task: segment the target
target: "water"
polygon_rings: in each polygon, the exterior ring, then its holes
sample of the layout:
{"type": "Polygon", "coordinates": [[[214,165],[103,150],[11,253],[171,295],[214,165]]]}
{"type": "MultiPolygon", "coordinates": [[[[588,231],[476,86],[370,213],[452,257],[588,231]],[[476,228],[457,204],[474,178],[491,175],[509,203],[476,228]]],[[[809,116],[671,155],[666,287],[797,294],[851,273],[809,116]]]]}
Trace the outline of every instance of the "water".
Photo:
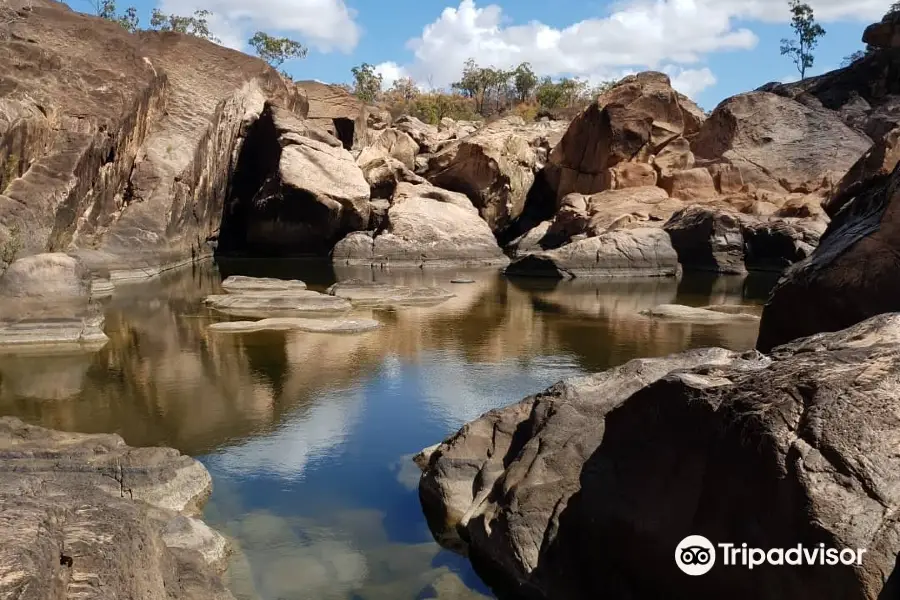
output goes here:
{"type": "Polygon", "coordinates": [[[697,278],[595,283],[510,282],[494,272],[467,272],[475,284],[452,285],[448,282],[460,272],[379,274],[378,279],[447,286],[458,296],[440,307],[358,312],[384,322],[383,329],[357,336],[274,332],[231,337],[206,331],[209,324],[224,318],[201,305],[203,296],[220,292],[219,281],[228,273],[301,278],[320,291],[339,277],[373,277],[369,270],[340,272],[305,262],[243,261],[184,270],[156,282],[121,289],[106,305],[106,331],[112,341],[98,354],[39,358],[0,356],[0,412],[53,428],[86,432],[117,432],[131,445],[167,445],[199,458],[212,473],[215,488],[204,519],[236,542],[228,577],[235,596],[241,600],[485,598],[491,595],[464,560],[434,544],[421,514],[416,491],[418,472],[410,459],[415,452],[438,441],[487,410],[521,399],[566,377],[604,369],[636,357],[664,355],[691,347],[718,345],[734,349],[752,348],[757,324],[696,325],[658,322],[639,316],[638,311],[660,304],[761,304],[772,280],[697,278]]]}

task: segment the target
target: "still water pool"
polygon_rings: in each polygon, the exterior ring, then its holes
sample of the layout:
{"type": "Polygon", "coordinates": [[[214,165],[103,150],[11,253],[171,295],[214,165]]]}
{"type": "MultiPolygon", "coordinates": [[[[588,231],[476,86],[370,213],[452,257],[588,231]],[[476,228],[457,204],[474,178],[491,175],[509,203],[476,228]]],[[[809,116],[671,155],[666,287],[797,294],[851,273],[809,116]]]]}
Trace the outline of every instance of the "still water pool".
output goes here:
{"type": "Polygon", "coordinates": [[[233,539],[235,550],[227,576],[234,595],[241,600],[486,598],[492,596],[464,560],[434,544],[421,513],[417,496],[418,471],[410,459],[415,452],[440,440],[489,409],[513,402],[565,378],[614,366],[636,357],[659,356],[693,347],[720,346],[739,350],[753,347],[757,326],[753,321],[698,325],[664,322],[641,316],[638,311],[661,304],[762,304],[772,279],[686,277],[682,280],[575,282],[510,281],[495,272],[383,273],[366,269],[342,271],[302,261],[237,261],[216,265],[209,263],[165,276],[160,281],[121,288],[105,304],[108,345],[97,354],[45,357],[0,356],[0,411],[46,427],[83,432],[117,432],[131,445],[169,445],[200,459],[212,473],[215,489],[204,515],[208,523],[233,539]],[[436,307],[355,312],[381,320],[382,329],[358,335],[294,333],[214,334],[206,327],[226,318],[202,306],[204,296],[221,292],[220,280],[230,274],[300,278],[320,292],[336,280],[352,277],[448,287],[457,297],[436,307]],[[476,282],[454,286],[449,280],[462,275],[476,282]]]}

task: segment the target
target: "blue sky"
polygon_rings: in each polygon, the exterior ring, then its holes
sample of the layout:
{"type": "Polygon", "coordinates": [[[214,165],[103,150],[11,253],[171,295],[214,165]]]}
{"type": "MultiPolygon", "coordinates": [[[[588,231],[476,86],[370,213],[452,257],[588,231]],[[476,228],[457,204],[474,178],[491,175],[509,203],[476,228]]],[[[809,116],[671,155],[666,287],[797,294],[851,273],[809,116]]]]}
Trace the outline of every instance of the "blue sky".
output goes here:
{"type": "MultiPolygon", "coordinates": [[[[480,64],[506,68],[527,60],[540,75],[577,76],[597,82],[648,68],[668,72],[676,87],[710,109],[724,98],[774,80],[786,80],[798,77],[792,62],[779,54],[779,40],[790,35],[787,0],[505,0],[487,1],[357,0],[140,0],[130,3],[119,0],[120,9],[134,3],[145,24],[153,7],[184,15],[200,7],[213,11],[212,28],[225,44],[240,49],[255,30],[293,37],[311,48],[307,58],[286,63],[284,68],[296,78],[349,83],[351,67],[366,62],[377,66],[387,82],[399,76],[411,76],[423,86],[444,87],[456,79],[464,61],[471,56],[480,64]]],[[[810,4],[827,32],[817,50],[813,74],[836,68],[845,56],[862,47],[860,38],[865,25],[879,19],[893,0],[812,0],[810,4]]],[[[68,0],[73,8],[90,13],[91,0],[68,0]]]]}

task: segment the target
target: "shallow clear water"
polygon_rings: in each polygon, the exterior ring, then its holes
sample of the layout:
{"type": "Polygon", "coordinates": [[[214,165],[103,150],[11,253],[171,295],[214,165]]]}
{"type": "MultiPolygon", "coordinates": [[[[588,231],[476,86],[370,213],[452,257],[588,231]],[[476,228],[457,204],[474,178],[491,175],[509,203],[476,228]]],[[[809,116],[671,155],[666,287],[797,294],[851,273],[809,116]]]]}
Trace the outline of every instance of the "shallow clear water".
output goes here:
{"type": "Polygon", "coordinates": [[[449,284],[461,272],[373,274],[369,269],[340,271],[306,262],[242,261],[179,271],[157,282],[122,288],[106,304],[107,347],[93,355],[34,357],[0,356],[0,414],[13,414],[47,427],[86,432],[118,432],[132,445],[168,445],[199,458],[211,471],[216,487],[205,513],[206,521],[233,539],[237,549],[228,574],[232,590],[238,599],[402,599],[491,597],[465,560],[439,548],[430,537],[415,493],[419,474],[410,457],[491,408],[511,403],[569,376],[600,370],[640,356],[659,356],[692,347],[717,345],[737,349],[752,348],[756,334],[755,322],[706,325],[667,323],[644,318],[638,311],[661,304],[761,304],[773,281],[690,277],[679,282],[664,280],[559,283],[508,281],[494,271],[465,273],[475,284],[449,284]],[[449,287],[457,296],[439,307],[357,312],[380,319],[385,327],[362,335],[263,333],[237,336],[207,332],[208,324],[225,318],[202,306],[202,297],[220,292],[219,281],[229,273],[300,278],[321,291],[337,278],[360,277],[449,287]]]}

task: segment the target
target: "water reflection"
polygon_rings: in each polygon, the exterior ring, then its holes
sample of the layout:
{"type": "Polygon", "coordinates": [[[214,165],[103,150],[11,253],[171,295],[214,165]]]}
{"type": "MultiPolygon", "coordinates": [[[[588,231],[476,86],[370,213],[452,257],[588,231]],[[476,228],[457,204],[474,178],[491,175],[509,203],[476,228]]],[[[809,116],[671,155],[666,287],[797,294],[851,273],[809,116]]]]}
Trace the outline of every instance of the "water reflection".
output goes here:
{"type": "Polygon", "coordinates": [[[462,559],[443,552],[433,543],[422,519],[415,490],[418,474],[408,457],[489,409],[511,402],[567,376],[603,369],[638,356],[661,355],[696,346],[720,345],[739,350],[754,346],[756,323],[683,324],[649,319],[638,312],[666,302],[692,305],[761,302],[771,283],[738,279],[705,279],[584,282],[508,281],[493,271],[465,272],[474,284],[450,285],[457,272],[384,272],[365,269],[341,269],[301,262],[268,261],[207,265],[170,275],[155,283],[120,289],[104,306],[109,345],[95,354],[36,357],[0,356],[0,412],[54,428],[88,432],[117,431],[132,445],[169,445],[201,458],[213,474],[216,488],[205,518],[234,539],[238,548],[230,573],[235,596],[242,599],[317,598],[482,598],[489,595],[462,559]],[[267,332],[225,336],[208,333],[207,325],[226,318],[202,306],[203,296],[221,292],[220,280],[229,273],[300,278],[319,291],[336,280],[354,277],[450,288],[457,296],[440,306],[359,312],[384,322],[381,330],[355,335],[267,332]]]}

